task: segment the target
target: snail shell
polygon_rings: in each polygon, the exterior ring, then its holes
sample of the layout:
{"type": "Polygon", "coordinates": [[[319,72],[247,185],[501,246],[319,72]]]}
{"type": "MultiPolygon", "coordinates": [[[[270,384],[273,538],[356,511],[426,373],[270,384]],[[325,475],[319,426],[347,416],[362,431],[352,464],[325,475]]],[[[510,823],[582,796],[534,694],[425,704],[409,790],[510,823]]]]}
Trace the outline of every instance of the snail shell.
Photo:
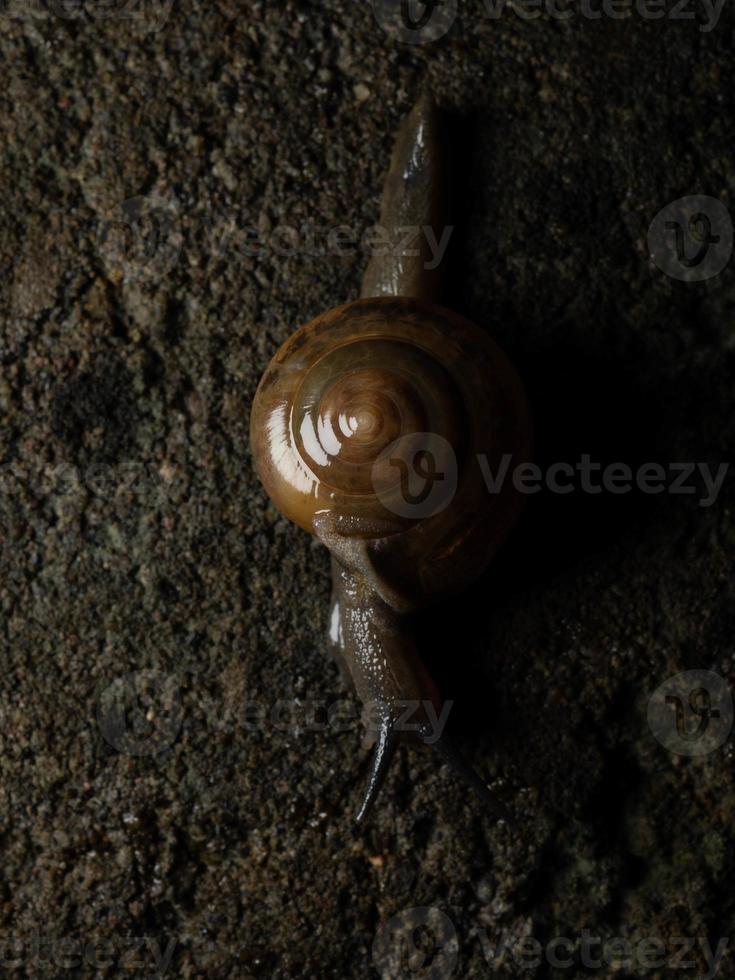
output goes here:
{"type": "Polygon", "coordinates": [[[251,417],[251,437],[258,473],[269,495],[285,516],[313,534],[326,526],[339,535],[364,539],[373,559],[408,606],[419,605],[433,596],[459,591],[483,570],[511,527],[520,503],[511,485],[492,495],[482,471],[497,472],[506,453],[516,462],[529,458],[528,411],[519,378],[504,353],[482,330],[454,312],[412,298],[380,297],[362,299],[326,312],[299,329],[282,345],[264,374],[256,394],[251,417]]]}

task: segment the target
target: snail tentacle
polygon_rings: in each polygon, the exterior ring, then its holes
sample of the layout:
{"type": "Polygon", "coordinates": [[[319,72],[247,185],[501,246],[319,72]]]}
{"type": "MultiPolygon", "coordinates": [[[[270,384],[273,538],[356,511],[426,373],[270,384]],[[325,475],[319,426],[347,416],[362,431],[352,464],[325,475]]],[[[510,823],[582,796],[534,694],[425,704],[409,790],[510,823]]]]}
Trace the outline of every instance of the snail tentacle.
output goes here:
{"type": "Polygon", "coordinates": [[[452,741],[443,734],[432,746],[453,772],[478,794],[484,803],[497,819],[501,819],[511,826],[513,821],[507,808],[499,799],[497,795],[490,790],[488,786],[477,773],[462,757],[457,751],[452,741]]]}
{"type": "Polygon", "coordinates": [[[390,717],[386,717],[379,731],[375,746],[367,788],[361,805],[356,817],[356,822],[361,825],[365,820],[373,806],[383,784],[397,744],[396,734],[390,717]]]}

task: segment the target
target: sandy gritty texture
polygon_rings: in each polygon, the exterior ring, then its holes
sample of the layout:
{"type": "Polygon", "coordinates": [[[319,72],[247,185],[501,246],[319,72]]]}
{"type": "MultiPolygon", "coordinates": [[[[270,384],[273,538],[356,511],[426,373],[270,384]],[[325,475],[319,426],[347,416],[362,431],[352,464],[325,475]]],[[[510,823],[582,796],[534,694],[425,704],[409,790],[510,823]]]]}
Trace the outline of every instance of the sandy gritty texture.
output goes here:
{"type": "MultiPolygon", "coordinates": [[[[732,206],[735,98],[729,13],[707,34],[693,21],[488,19],[481,3],[463,3],[449,36],[427,46],[400,45],[376,24],[370,3],[176,3],[166,18],[149,2],[144,20],[2,3],[1,38],[0,374],[1,854],[0,933],[16,977],[72,976],[97,975],[156,975],[189,977],[374,978],[401,944],[390,918],[413,908],[436,908],[450,918],[457,939],[438,951],[438,977],[622,976],[611,967],[525,967],[522,936],[654,938],[674,956],[676,936],[717,940],[732,935],[735,804],[732,738],[702,759],[673,755],[654,738],[647,723],[648,698],[673,673],[706,668],[733,685],[733,479],[710,508],[693,496],[542,494],[531,499],[523,524],[489,573],[460,604],[433,612],[423,643],[454,709],[453,727],[466,755],[488,779],[499,779],[517,826],[496,825],[430,753],[401,750],[372,823],[359,835],[351,827],[367,771],[359,731],[246,730],[245,702],[337,700],[346,696],[323,647],[330,579],[327,554],[273,511],[254,477],[248,447],[249,406],[259,376],[280,343],[306,318],[357,294],[365,255],[245,255],[244,228],[371,226],[396,125],[426,84],[453,115],[461,177],[450,302],[504,344],[527,380],[537,419],[539,460],[727,461],[734,443],[735,283],[731,265],[709,282],[688,285],[662,275],[647,256],[646,233],[654,214],[675,198],[701,192],[732,206]],[[506,951],[490,966],[487,950],[506,939],[506,951]]],[[[706,972],[699,941],[688,970],[630,968],[627,975],[692,976],[706,972]]],[[[394,975],[422,977],[420,951],[394,975]]],[[[731,977],[735,960],[727,953],[717,975],[731,977]]]]}

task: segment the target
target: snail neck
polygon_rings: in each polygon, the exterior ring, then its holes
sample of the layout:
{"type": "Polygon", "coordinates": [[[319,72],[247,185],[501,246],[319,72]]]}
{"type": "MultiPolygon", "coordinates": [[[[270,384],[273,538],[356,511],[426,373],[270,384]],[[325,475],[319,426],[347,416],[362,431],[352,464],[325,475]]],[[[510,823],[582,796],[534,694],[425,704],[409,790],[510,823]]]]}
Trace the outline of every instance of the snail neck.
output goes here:
{"type": "Polygon", "coordinates": [[[394,727],[400,715],[408,715],[413,708],[416,735],[425,721],[427,705],[439,708],[439,696],[437,688],[417,654],[410,616],[393,608],[373,589],[368,579],[359,571],[350,571],[332,558],[333,587],[330,614],[329,637],[332,653],[363,703],[368,744],[374,742],[387,718],[394,727]]]}
{"type": "Polygon", "coordinates": [[[432,728],[429,718],[438,718],[441,707],[438,689],[418,657],[408,615],[390,606],[372,587],[368,578],[361,571],[349,571],[333,557],[332,562],[333,587],[330,614],[329,638],[332,653],[362,702],[366,746],[375,745],[366,792],[357,817],[358,824],[364,820],[378,795],[399,739],[406,734],[425,740],[432,728]]]}
{"type": "Polygon", "coordinates": [[[440,115],[432,98],[427,94],[420,99],[399,130],[383,192],[380,217],[381,239],[384,233],[387,240],[375,244],[381,253],[372,256],[364,276],[361,294],[363,298],[382,296],[404,296],[434,302],[439,299],[441,288],[441,260],[452,229],[448,226],[446,141],[442,137],[440,115]]]}

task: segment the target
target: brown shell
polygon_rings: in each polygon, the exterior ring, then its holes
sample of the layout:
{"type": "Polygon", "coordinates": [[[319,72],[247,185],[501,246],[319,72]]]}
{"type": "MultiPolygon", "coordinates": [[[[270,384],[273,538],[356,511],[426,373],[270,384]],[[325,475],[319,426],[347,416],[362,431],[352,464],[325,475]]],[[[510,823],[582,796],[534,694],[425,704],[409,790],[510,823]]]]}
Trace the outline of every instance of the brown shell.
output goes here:
{"type": "Polygon", "coordinates": [[[528,407],[518,375],[503,352],[481,329],[459,315],[430,303],[399,297],[362,299],[330,310],[299,329],[278,350],[259,384],[251,414],[251,445],[259,477],[274,503],[288,518],[313,533],[315,515],[331,514],[341,534],[367,539],[375,565],[387,579],[394,579],[418,599],[460,589],[482,571],[514,522],[521,502],[509,479],[513,466],[529,460],[531,440],[528,407]],[[497,473],[504,455],[511,454],[509,474],[500,493],[490,493],[483,472],[497,473]]]}

